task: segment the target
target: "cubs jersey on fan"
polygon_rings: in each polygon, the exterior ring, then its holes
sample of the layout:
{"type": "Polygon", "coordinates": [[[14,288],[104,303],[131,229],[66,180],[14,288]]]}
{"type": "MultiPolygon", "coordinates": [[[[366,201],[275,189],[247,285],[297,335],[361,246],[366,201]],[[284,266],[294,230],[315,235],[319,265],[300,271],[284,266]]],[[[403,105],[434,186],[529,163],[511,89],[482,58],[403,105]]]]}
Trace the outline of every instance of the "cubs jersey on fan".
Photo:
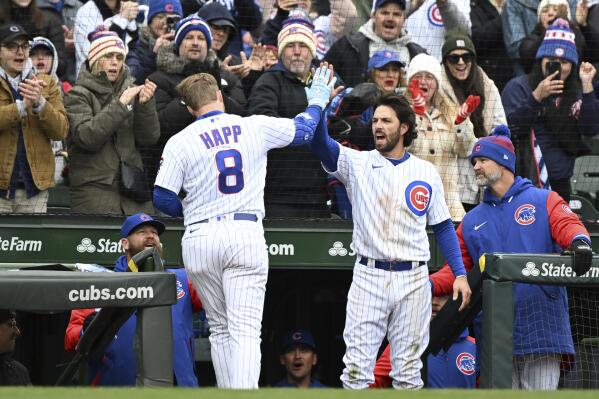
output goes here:
{"type": "Polygon", "coordinates": [[[429,244],[426,232],[426,224],[432,225],[440,223],[450,218],[449,210],[445,202],[441,179],[435,167],[429,162],[420,159],[406,152],[404,157],[396,166],[377,151],[357,151],[340,145],[340,152],[337,164],[337,171],[331,173],[346,186],[351,203],[354,222],[353,241],[357,253],[368,258],[383,260],[397,260],[428,261],[430,257],[429,244]]]}
{"type": "Polygon", "coordinates": [[[293,119],[286,119],[257,115],[244,118],[215,111],[205,114],[168,141],[164,150],[158,175],[155,184],[178,194],[182,188],[187,196],[182,200],[184,218],[186,226],[202,220],[220,215],[241,211],[252,213],[260,218],[264,216],[263,194],[265,181],[267,159],[265,155],[268,150],[287,146],[293,141],[296,131],[293,119]]]}

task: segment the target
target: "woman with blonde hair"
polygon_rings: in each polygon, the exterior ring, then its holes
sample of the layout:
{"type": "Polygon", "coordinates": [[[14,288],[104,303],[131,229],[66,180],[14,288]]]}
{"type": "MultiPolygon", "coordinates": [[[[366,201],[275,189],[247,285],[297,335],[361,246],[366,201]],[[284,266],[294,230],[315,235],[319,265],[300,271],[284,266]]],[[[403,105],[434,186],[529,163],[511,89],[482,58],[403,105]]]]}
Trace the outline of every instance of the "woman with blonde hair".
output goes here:
{"type": "Polygon", "coordinates": [[[116,33],[107,31],[102,27],[90,34],[90,45],[87,62],[82,67],[76,84],[65,98],[65,105],[71,122],[71,133],[69,137],[69,174],[71,189],[71,210],[75,213],[110,214],[133,214],[139,212],[154,213],[148,183],[144,173],[138,146],[155,144],[159,137],[160,128],[154,100],[155,84],[147,80],[144,85],[135,86],[124,61],[125,45],[116,33]]]}

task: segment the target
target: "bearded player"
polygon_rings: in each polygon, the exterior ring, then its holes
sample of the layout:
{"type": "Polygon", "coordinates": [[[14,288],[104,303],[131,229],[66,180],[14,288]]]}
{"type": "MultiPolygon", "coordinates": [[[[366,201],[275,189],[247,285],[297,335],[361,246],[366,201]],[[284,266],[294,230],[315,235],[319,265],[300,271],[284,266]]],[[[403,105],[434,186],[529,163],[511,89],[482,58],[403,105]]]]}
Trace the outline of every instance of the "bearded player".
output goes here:
{"type": "Polygon", "coordinates": [[[393,94],[384,95],[377,101],[372,122],[375,150],[360,152],[340,145],[329,137],[323,117],[311,145],[312,151],[322,162],[325,170],[335,176],[346,186],[352,206],[354,223],[353,242],[358,253],[348,298],[344,338],[347,349],[343,360],[345,364],[341,380],[346,389],[364,389],[374,382],[373,371],[378,350],[386,334],[390,341],[393,387],[399,389],[415,389],[424,386],[420,372],[422,365],[420,358],[428,343],[431,301],[427,262],[431,258],[426,230],[427,223],[432,227],[443,254],[456,278],[453,285],[453,299],[462,294],[461,311],[468,303],[471,295],[457,238],[444,197],[441,178],[433,165],[412,155],[405,149],[416,137],[414,113],[406,98],[393,94]]]}

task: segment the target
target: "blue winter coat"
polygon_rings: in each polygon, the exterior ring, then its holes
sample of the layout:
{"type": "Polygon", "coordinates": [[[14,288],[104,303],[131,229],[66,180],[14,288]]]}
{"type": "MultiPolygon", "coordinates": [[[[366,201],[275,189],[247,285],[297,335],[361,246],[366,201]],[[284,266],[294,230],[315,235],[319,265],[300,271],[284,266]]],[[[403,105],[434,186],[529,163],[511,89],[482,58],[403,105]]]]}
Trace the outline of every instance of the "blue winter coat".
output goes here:
{"type": "MultiPolygon", "coordinates": [[[[479,259],[483,253],[501,252],[514,253],[552,253],[559,252],[560,248],[552,238],[548,208],[550,191],[537,188],[527,179],[516,177],[515,182],[502,199],[495,198],[487,189],[482,203],[465,215],[461,228],[464,242],[472,259],[479,259]]],[[[560,286],[514,283],[513,289],[514,299],[514,308],[513,353],[517,355],[532,353],[574,353],[568,314],[568,302],[565,287],[560,286]]],[[[570,230],[562,234],[571,234],[570,230]]]]}
{"type": "MultiPolygon", "coordinates": [[[[194,347],[192,325],[192,305],[185,268],[177,268],[164,270],[177,274],[177,301],[172,307],[172,318],[174,374],[178,386],[199,386],[195,370],[194,347]]],[[[133,349],[136,326],[136,315],[132,315],[120,329],[107,349],[103,358],[100,362],[89,362],[89,377],[92,385],[111,386],[130,386],[136,384],[136,367],[135,354],[133,349]]],[[[123,273],[127,268],[127,260],[125,255],[118,258],[114,271],[123,273]]]]}

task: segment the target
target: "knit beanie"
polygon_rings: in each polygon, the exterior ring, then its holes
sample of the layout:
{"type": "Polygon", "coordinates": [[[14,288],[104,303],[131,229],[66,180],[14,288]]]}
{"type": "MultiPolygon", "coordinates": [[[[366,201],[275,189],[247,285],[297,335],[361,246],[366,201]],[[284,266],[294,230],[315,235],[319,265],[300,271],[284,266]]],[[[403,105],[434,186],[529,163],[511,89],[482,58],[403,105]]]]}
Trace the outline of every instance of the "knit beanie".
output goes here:
{"type": "Polygon", "coordinates": [[[565,6],[565,7],[567,11],[567,16],[564,16],[569,20],[571,20],[571,13],[569,4],[567,0],[542,0],[539,4],[537,10],[538,21],[540,22],[541,13],[544,7],[551,5],[556,6],[565,6]]]}
{"type": "Polygon", "coordinates": [[[408,66],[407,71],[407,81],[409,82],[414,75],[419,72],[426,72],[430,73],[434,76],[437,81],[437,85],[441,83],[441,65],[438,60],[434,57],[425,53],[421,53],[412,58],[408,66]]]}
{"type": "Polygon", "coordinates": [[[179,0],[150,0],[149,9],[147,19],[147,23],[150,24],[154,16],[160,13],[175,14],[181,17],[183,16],[182,6],[179,0]]]}
{"type": "Polygon", "coordinates": [[[89,34],[88,38],[90,42],[90,46],[88,52],[88,63],[90,67],[98,60],[105,55],[112,53],[117,53],[126,56],[126,51],[124,43],[117,34],[117,33],[107,30],[105,26],[101,25],[89,34]]]}
{"type": "Polygon", "coordinates": [[[474,145],[470,159],[473,166],[475,157],[484,157],[492,160],[508,169],[513,173],[515,173],[515,164],[516,158],[514,146],[510,138],[512,134],[506,125],[498,125],[491,131],[490,135],[479,139],[474,145]]]}
{"type": "Polygon", "coordinates": [[[212,48],[211,47],[212,37],[211,32],[209,26],[203,19],[198,17],[194,15],[191,15],[179,21],[176,26],[175,41],[176,49],[178,50],[183,40],[187,33],[193,30],[198,30],[204,34],[208,49],[212,48]]]}
{"type": "Polygon", "coordinates": [[[575,43],[575,35],[570,28],[568,22],[561,18],[557,18],[547,29],[543,40],[537,51],[536,56],[537,60],[547,57],[552,57],[561,58],[571,62],[574,65],[578,65],[578,55],[575,43]]]}
{"type": "Polygon", "coordinates": [[[468,51],[476,56],[476,50],[474,45],[469,35],[465,32],[458,30],[451,30],[448,34],[442,47],[442,58],[444,59],[448,54],[454,50],[459,49],[463,49],[468,51]]]}
{"type": "Polygon", "coordinates": [[[305,44],[310,50],[312,57],[316,57],[316,38],[312,26],[314,25],[303,19],[294,18],[285,20],[282,28],[278,35],[278,56],[280,57],[287,44],[297,42],[305,44]]]}

